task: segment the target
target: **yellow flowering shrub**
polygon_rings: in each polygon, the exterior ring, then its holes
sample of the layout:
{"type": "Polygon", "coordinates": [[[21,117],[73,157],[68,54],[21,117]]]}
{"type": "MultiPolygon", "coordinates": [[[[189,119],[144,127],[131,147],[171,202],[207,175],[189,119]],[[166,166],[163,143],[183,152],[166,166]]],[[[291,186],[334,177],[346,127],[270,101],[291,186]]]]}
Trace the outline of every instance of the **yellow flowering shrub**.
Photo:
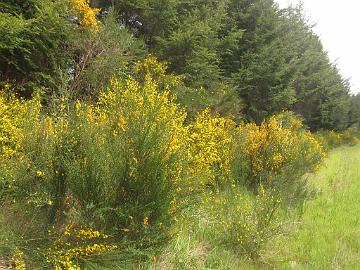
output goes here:
{"type": "Polygon", "coordinates": [[[24,128],[27,126],[36,126],[38,119],[41,107],[39,100],[37,98],[27,101],[22,100],[17,98],[13,95],[6,92],[10,89],[0,90],[0,160],[7,160],[22,151],[22,147],[24,138],[24,128]]]}
{"type": "MultiPolygon", "coordinates": [[[[136,174],[141,173],[137,167],[141,158],[137,152],[139,145],[139,140],[145,144],[149,140],[154,140],[153,143],[160,145],[156,150],[163,155],[162,162],[168,162],[172,157],[176,153],[183,149],[187,133],[187,129],[183,125],[186,115],[185,111],[178,106],[174,101],[174,97],[167,91],[158,92],[157,87],[157,83],[149,76],[147,76],[145,83],[142,87],[136,80],[131,77],[123,83],[117,79],[112,80],[111,85],[112,90],[101,94],[96,110],[98,119],[107,119],[113,130],[114,136],[121,136],[128,144],[128,153],[130,161],[130,172],[136,174]],[[139,138],[134,137],[134,132],[139,138]]],[[[177,182],[182,172],[182,168],[177,166],[174,171],[168,170],[173,182],[177,182]]]]}
{"type": "Polygon", "coordinates": [[[143,61],[138,61],[134,69],[135,73],[141,75],[151,75],[166,76],[167,66],[165,62],[159,62],[156,57],[152,55],[148,55],[143,61]]]}
{"type": "Polygon", "coordinates": [[[355,128],[350,128],[342,132],[338,132],[333,130],[329,131],[320,131],[316,133],[316,137],[323,142],[324,145],[329,149],[331,149],[346,144],[350,145],[355,144],[359,141],[360,136],[360,132],[355,128]]]}
{"type": "MultiPolygon", "coordinates": [[[[205,211],[205,219],[210,221],[214,237],[232,246],[240,253],[253,260],[258,260],[262,249],[271,239],[283,231],[282,225],[283,217],[283,206],[288,208],[302,202],[308,194],[308,187],[304,175],[316,169],[325,155],[323,148],[311,133],[304,128],[300,119],[288,112],[271,117],[260,125],[251,123],[239,125],[231,135],[232,144],[228,145],[227,150],[220,156],[228,159],[229,176],[236,178],[221,189],[203,195],[202,207],[205,211]]],[[[218,152],[212,149],[205,155],[211,157],[210,152],[218,152]]],[[[211,133],[202,128],[207,135],[211,133]]],[[[232,130],[228,126],[225,131],[232,130]]],[[[212,141],[208,137],[205,142],[212,141]]],[[[204,143],[208,146],[212,144],[204,143]]]]}
{"type": "MultiPolygon", "coordinates": [[[[183,124],[186,117],[185,111],[174,101],[174,97],[163,87],[160,92],[158,83],[148,74],[141,82],[132,77],[124,80],[116,79],[111,80],[109,89],[101,93],[97,102],[89,105],[79,102],[75,103],[75,111],[70,117],[70,133],[67,140],[74,138],[77,142],[71,155],[66,156],[63,163],[69,189],[75,200],[79,201],[83,205],[93,205],[101,215],[108,227],[124,237],[132,239],[142,238],[144,244],[151,244],[153,239],[161,236],[160,232],[153,238],[142,236],[152,234],[153,231],[165,232],[176,219],[176,212],[179,207],[181,192],[186,185],[184,178],[187,159],[187,144],[188,130],[183,124]]],[[[93,216],[100,224],[99,216],[93,216]]],[[[85,206],[82,211],[86,211],[85,206]]]]}
{"type": "Polygon", "coordinates": [[[90,227],[81,227],[77,228],[74,224],[67,225],[59,231],[54,232],[50,230],[50,236],[55,238],[52,245],[49,249],[47,256],[47,262],[53,266],[55,270],[81,270],[80,260],[91,256],[104,254],[115,250],[119,247],[109,241],[109,236],[90,227]]]}
{"type": "Polygon", "coordinates": [[[97,109],[98,113],[98,117],[105,117],[109,120],[115,131],[126,133],[132,129],[136,129],[146,135],[146,132],[157,132],[165,127],[170,129],[169,133],[164,133],[163,150],[170,150],[169,154],[179,149],[181,142],[186,134],[186,130],[183,127],[183,123],[186,117],[186,112],[174,102],[174,98],[169,91],[157,92],[157,84],[152,78],[148,76],[143,87],[134,79],[130,77],[125,83],[115,79],[111,83],[111,91],[105,92],[100,95],[97,109]]]}
{"type": "Polygon", "coordinates": [[[189,139],[190,146],[189,151],[189,159],[190,163],[189,168],[191,174],[200,179],[202,184],[214,184],[218,181],[222,182],[228,179],[230,175],[230,166],[232,159],[232,145],[233,139],[231,135],[231,130],[234,129],[235,125],[231,120],[219,117],[212,117],[208,109],[198,114],[194,122],[189,125],[190,132],[189,139]]]}
{"type": "Polygon", "coordinates": [[[146,76],[149,76],[155,80],[160,87],[161,91],[164,87],[166,91],[171,91],[174,86],[178,86],[182,81],[182,76],[178,75],[168,74],[167,71],[168,68],[166,62],[160,62],[156,57],[152,55],[148,55],[146,58],[141,61],[138,61],[135,66],[134,71],[137,80],[143,82],[141,81],[146,81],[146,76]]]}
{"type": "Polygon", "coordinates": [[[82,18],[81,20],[81,24],[88,27],[91,27],[97,30],[99,23],[96,17],[97,13],[99,13],[100,9],[96,8],[92,8],[90,5],[90,1],[88,0],[71,0],[71,2],[76,10],[76,11],[80,13],[82,18]]]}
{"type": "Polygon", "coordinates": [[[325,155],[323,147],[310,132],[302,128],[301,121],[295,118],[289,121],[283,120],[284,115],[278,115],[270,118],[259,126],[253,123],[240,125],[237,129],[238,135],[238,149],[241,162],[248,167],[241,172],[246,174],[245,181],[248,186],[255,191],[262,185],[266,188],[275,188],[284,190],[288,193],[295,192],[296,187],[302,186],[301,180],[303,175],[316,169],[325,155]]]}

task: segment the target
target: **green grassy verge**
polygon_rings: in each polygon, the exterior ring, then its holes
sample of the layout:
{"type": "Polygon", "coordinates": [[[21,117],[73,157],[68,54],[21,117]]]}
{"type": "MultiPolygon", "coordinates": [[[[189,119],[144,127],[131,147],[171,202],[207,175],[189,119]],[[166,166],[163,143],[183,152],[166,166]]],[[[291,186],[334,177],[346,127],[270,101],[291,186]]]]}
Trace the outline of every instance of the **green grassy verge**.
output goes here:
{"type": "Polygon", "coordinates": [[[275,264],[277,269],[360,269],[360,145],[353,147],[342,147],[332,151],[320,171],[313,177],[312,182],[317,187],[318,193],[314,200],[308,201],[305,206],[303,218],[295,231],[290,236],[286,236],[276,243],[276,246],[272,249],[278,249],[276,257],[278,260],[275,264]]]}

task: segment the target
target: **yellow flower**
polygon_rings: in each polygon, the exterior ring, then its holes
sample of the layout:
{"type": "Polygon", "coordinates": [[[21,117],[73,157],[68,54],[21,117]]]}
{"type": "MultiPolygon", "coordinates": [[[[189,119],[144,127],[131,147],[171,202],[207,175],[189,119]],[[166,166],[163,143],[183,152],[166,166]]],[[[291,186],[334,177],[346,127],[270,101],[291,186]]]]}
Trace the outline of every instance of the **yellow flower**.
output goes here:
{"type": "Polygon", "coordinates": [[[69,224],[64,228],[62,236],[61,233],[54,241],[53,246],[49,249],[49,253],[47,255],[47,261],[53,264],[55,269],[67,269],[65,270],[73,269],[80,270],[80,267],[77,263],[79,258],[94,255],[106,253],[117,249],[117,245],[104,242],[109,237],[90,227],[77,229],[73,224],[69,224]]]}
{"type": "Polygon", "coordinates": [[[147,226],[149,225],[149,221],[148,217],[144,217],[143,222],[144,225],[147,226]]]}
{"type": "Polygon", "coordinates": [[[204,178],[206,183],[210,183],[214,184],[215,180],[221,180],[223,181],[228,178],[230,171],[230,163],[233,157],[231,149],[232,145],[232,138],[230,134],[231,130],[235,127],[235,123],[229,119],[218,117],[212,117],[208,109],[197,115],[195,122],[190,125],[190,135],[189,139],[190,147],[189,151],[190,167],[190,172],[200,178],[204,178]]]}
{"type": "Polygon", "coordinates": [[[38,177],[42,177],[46,174],[45,173],[39,170],[36,172],[36,174],[38,177]]]}
{"type": "Polygon", "coordinates": [[[15,253],[12,258],[12,259],[14,262],[15,266],[15,270],[24,270],[26,269],[26,265],[24,261],[24,253],[20,250],[17,248],[15,249],[15,253]]]}
{"type": "Polygon", "coordinates": [[[21,152],[25,136],[25,127],[31,126],[34,130],[39,124],[39,118],[41,106],[38,97],[28,101],[25,101],[18,99],[13,95],[11,95],[0,89],[0,163],[7,161],[12,157],[21,152]]]}
{"type": "Polygon", "coordinates": [[[96,17],[97,14],[99,13],[100,9],[95,8],[91,8],[90,3],[89,5],[89,0],[71,0],[72,3],[75,9],[80,13],[82,17],[81,24],[86,26],[91,27],[96,30],[98,29],[98,25],[99,23],[96,17]]]}

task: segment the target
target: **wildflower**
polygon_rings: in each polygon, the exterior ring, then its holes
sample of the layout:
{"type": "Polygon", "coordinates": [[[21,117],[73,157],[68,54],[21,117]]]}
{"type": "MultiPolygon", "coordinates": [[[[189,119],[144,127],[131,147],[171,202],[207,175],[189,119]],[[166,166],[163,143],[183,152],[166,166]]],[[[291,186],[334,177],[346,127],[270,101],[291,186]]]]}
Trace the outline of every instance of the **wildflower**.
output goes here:
{"type": "Polygon", "coordinates": [[[146,227],[147,226],[149,225],[149,220],[147,216],[145,218],[144,216],[143,223],[146,227]]]}
{"type": "Polygon", "coordinates": [[[231,120],[218,117],[211,117],[209,109],[202,112],[199,113],[194,123],[190,125],[190,149],[189,158],[191,162],[190,167],[190,171],[195,175],[206,178],[208,183],[209,182],[213,184],[216,179],[225,180],[228,176],[230,172],[230,163],[232,159],[231,148],[232,138],[228,132],[236,125],[231,120]]]}
{"type": "Polygon", "coordinates": [[[39,170],[36,172],[36,174],[38,177],[42,177],[46,174],[45,173],[39,170]]]}
{"type": "Polygon", "coordinates": [[[55,269],[75,269],[80,270],[80,266],[76,263],[80,257],[96,255],[105,253],[116,249],[117,245],[103,242],[109,237],[92,228],[83,228],[77,229],[73,224],[69,224],[64,228],[63,233],[59,235],[57,239],[54,240],[53,247],[50,248],[47,257],[47,261],[53,264],[55,269]]]}
{"type": "Polygon", "coordinates": [[[26,265],[24,261],[24,254],[20,249],[16,248],[15,250],[15,254],[13,255],[12,260],[14,261],[15,267],[16,270],[24,270],[26,269],[26,265]]]}
{"type": "Polygon", "coordinates": [[[82,17],[81,24],[89,27],[93,27],[93,29],[97,30],[98,24],[99,23],[96,17],[97,13],[99,13],[100,9],[95,8],[91,8],[88,0],[71,0],[74,7],[81,15],[82,17]]]}

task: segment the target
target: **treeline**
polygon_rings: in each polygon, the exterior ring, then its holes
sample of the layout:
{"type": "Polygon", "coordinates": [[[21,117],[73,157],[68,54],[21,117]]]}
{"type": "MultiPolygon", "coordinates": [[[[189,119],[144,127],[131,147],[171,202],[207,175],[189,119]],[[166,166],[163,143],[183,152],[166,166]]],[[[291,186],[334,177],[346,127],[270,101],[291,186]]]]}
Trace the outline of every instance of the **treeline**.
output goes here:
{"type": "MultiPolygon", "coordinates": [[[[40,1],[36,0],[16,1],[1,0],[0,4],[1,10],[0,32],[2,37],[0,51],[0,76],[3,83],[10,82],[19,94],[26,97],[41,89],[45,97],[62,92],[66,89],[78,97],[87,98],[96,96],[99,91],[106,88],[110,77],[115,73],[125,76],[130,72],[134,63],[150,53],[168,63],[170,72],[184,77],[184,83],[175,89],[179,103],[185,105],[191,116],[207,107],[225,116],[231,115],[237,119],[259,123],[268,117],[285,110],[291,110],[302,116],[310,130],[326,129],[343,130],[359,122],[359,98],[351,96],[348,81],[341,76],[336,66],[329,59],[318,37],[313,31],[301,6],[280,9],[273,0],[223,0],[217,1],[187,0],[92,1],[92,6],[99,9],[82,9],[83,17],[74,15],[74,8],[65,1],[40,1]],[[83,29],[80,24],[91,24],[91,14],[102,22],[97,35],[83,29]]],[[[82,1],[73,0],[81,8],[82,1]]]]}

